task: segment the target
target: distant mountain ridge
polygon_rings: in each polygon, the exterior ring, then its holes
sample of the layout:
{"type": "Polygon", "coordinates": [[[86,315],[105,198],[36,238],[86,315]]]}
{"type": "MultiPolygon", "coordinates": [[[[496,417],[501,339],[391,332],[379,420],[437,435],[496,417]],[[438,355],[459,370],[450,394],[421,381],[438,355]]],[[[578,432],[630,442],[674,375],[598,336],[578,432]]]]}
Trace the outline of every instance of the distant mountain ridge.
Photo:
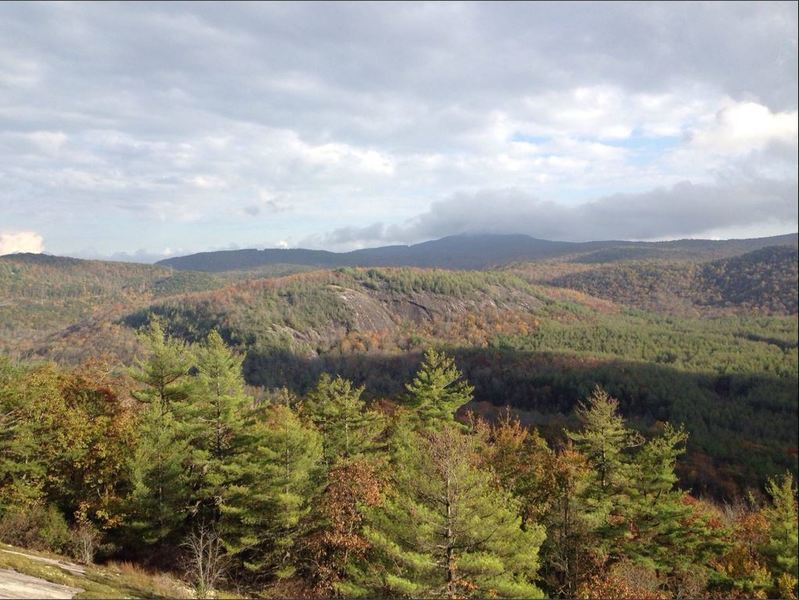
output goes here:
{"type": "Polygon", "coordinates": [[[731,310],[756,314],[797,314],[799,307],[797,292],[799,281],[799,260],[796,249],[789,246],[771,246],[731,257],[701,262],[683,262],[639,260],[591,265],[588,270],[569,273],[544,280],[547,284],[575,290],[621,304],[659,313],[678,314],[704,313],[711,314],[714,309],[731,310]]]}
{"type": "Polygon", "coordinates": [[[564,242],[543,240],[524,235],[457,235],[407,246],[399,245],[371,248],[339,253],[321,250],[299,249],[252,249],[205,252],[161,260],[157,264],[183,270],[214,272],[255,269],[274,264],[295,265],[323,268],[352,267],[385,267],[398,266],[461,269],[482,269],[506,265],[515,262],[557,258],[570,259],[576,262],[610,262],[633,259],[654,258],[710,260],[735,256],[770,246],[797,246],[799,237],[795,233],[772,237],[736,240],[703,240],[691,239],[660,242],[601,241],[589,242],[564,242]]]}

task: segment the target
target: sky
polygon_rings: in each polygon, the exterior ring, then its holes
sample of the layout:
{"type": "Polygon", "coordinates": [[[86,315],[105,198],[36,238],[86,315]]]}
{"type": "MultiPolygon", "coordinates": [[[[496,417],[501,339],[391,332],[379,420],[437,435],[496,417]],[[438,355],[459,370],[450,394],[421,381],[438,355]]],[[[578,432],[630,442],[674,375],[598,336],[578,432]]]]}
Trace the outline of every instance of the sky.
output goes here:
{"type": "Polygon", "coordinates": [[[144,261],[199,251],[231,248],[306,247],[336,250],[417,242],[460,233],[522,233],[545,239],[568,240],[761,237],[797,231],[797,2],[629,3],[20,3],[0,4],[0,255],[20,251],[144,261]]]}

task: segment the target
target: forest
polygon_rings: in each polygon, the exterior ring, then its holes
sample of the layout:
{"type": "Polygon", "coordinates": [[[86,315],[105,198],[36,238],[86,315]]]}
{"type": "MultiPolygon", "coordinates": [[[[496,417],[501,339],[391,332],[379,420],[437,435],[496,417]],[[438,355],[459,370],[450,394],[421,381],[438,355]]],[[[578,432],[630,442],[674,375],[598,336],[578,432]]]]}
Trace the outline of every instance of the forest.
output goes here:
{"type": "Polygon", "coordinates": [[[0,361],[0,540],[20,546],[76,555],[87,562],[123,559],[183,574],[200,599],[221,590],[249,597],[640,598],[742,598],[797,597],[797,512],[795,479],[788,471],[767,479],[764,491],[729,502],[716,502],[681,491],[676,472],[692,432],[677,423],[660,422],[644,435],[621,414],[619,402],[598,385],[577,401],[573,424],[549,442],[534,428],[525,427],[507,410],[491,421],[464,410],[475,390],[449,355],[428,348],[400,394],[367,402],[364,388],[340,376],[324,374],[303,394],[247,386],[243,376],[244,356],[231,349],[216,330],[192,343],[165,334],[159,319],[150,319],[138,333],[143,351],[123,369],[95,360],[73,367],[0,361]]]}
{"type": "Polygon", "coordinates": [[[0,551],[0,567],[15,567],[3,543],[103,567],[84,597],[406,597],[713,598],[796,597],[796,488],[799,411],[795,247],[760,247],[743,254],[684,258],[691,248],[663,246],[667,260],[635,255],[640,248],[587,248],[590,252],[476,271],[401,267],[314,269],[306,265],[272,264],[220,272],[177,271],[172,268],[23,254],[0,258],[0,551]],[[141,580],[137,587],[108,587],[126,577],[141,580]]]}

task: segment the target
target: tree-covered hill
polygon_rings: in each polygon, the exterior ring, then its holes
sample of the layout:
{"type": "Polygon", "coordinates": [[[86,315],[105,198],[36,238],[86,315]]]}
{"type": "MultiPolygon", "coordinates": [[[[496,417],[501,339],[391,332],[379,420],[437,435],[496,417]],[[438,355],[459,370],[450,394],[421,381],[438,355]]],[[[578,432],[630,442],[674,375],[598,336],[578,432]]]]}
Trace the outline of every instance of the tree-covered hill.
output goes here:
{"type": "Polygon", "coordinates": [[[72,365],[101,354],[129,363],[140,347],[135,334],[154,315],[161,317],[168,332],[191,343],[203,339],[214,329],[245,356],[243,371],[250,385],[306,392],[322,372],[341,373],[367,388],[373,398],[398,395],[420,352],[428,346],[446,348],[457,357],[475,387],[475,406],[490,411],[507,404],[515,408],[525,421],[555,432],[579,399],[599,381],[619,397],[624,413],[646,428],[663,419],[685,421],[693,433],[682,474],[686,484],[726,497],[784,468],[796,471],[797,399],[797,316],[757,316],[753,302],[789,303],[791,251],[773,247],[732,259],[698,264],[648,261],[607,265],[552,261],[495,271],[459,271],[411,268],[346,268],[265,278],[262,272],[203,273],[174,271],[158,267],[34,257],[2,258],[6,305],[1,307],[7,351],[27,359],[51,359],[72,365]],[[573,277],[611,273],[617,289],[636,294],[614,296],[615,302],[577,290],[531,282],[562,278],[565,270],[573,277]],[[652,298],[653,313],[627,308],[645,287],[652,298]],[[689,293],[698,282],[707,282],[706,305],[693,304],[689,293]],[[737,315],[721,304],[719,289],[738,301],[737,315]]]}
{"type": "Polygon", "coordinates": [[[549,273],[542,274],[535,266],[517,268],[517,272],[547,283],[580,291],[626,305],[653,311],[677,314],[721,314],[725,313],[791,315],[797,313],[797,285],[799,258],[796,247],[784,246],[771,246],[738,256],[701,263],[692,262],[632,261],[615,264],[604,264],[591,268],[581,265],[569,269],[563,265],[550,267],[549,273]],[[562,275],[558,271],[570,271],[562,275]]]}
{"type": "MultiPolygon", "coordinates": [[[[786,472],[751,485],[746,502],[723,502],[683,489],[678,471],[706,473],[707,456],[684,457],[687,442],[698,433],[680,424],[693,406],[715,421],[724,419],[724,409],[710,412],[692,397],[665,422],[647,423],[623,414],[622,403],[601,385],[593,385],[566,420],[541,428],[529,427],[507,411],[490,420],[468,411],[475,387],[460,369],[460,359],[431,348],[416,357],[400,393],[377,397],[350,379],[326,371],[300,396],[288,390],[253,390],[244,384],[241,355],[228,346],[216,330],[194,344],[168,336],[156,319],[141,331],[142,352],[116,370],[97,360],[71,368],[0,360],[0,543],[0,565],[65,585],[80,597],[439,598],[630,598],[795,598],[797,586],[797,521],[795,477],[786,472]],[[63,562],[31,553],[30,549],[71,556],[63,562]],[[171,576],[149,574],[152,568],[170,571],[171,576]]],[[[764,453],[745,439],[750,456],[764,453]]],[[[782,423],[776,413],[766,421],[782,423]]]]}
{"type": "Polygon", "coordinates": [[[128,362],[137,348],[134,333],[156,314],[170,334],[190,342],[202,340],[214,329],[245,355],[243,370],[248,383],[270,389],[285,387],[304,394],[323,372],[340,373],[365,386],[372,398],[398,395],[421,351],[428,346],[444,347],[455,354],[475,387],[476,406],[513,406],[526,421],[556,431],[581,397],[599,381],[619,397],[624,412],[644,428],[664,419],[685,422],[694,433],[689,443],[689,458],[682,472],[686,484],[724,497],[738,494],[747,484],[787,468],[796,470],[797,400],[797,317],[756,317],[679,318],[639,312],[572,290],[531,284],[512,273],[410,269],[344,269],[246,281],[213,290],[164,298],[114,319],[91,320],[52,336],[37,348],[39,355],[73,363],[104,350],[128,362]]]}
{"type": "Polygon", "coordinates": [[[240,279],[283,275],[299,270],[295,265],[274,265],[263,267],[254,273],[240,272],[229,274],[218,274],[195,272],[180,272],[164,266],[93,260],[84,260],[40,254],[15,254],[0,257],[0,350],[15,351],[65,328],[94,319],[119,315],[156,300],[174,295],[218,288],[240,279]]]}

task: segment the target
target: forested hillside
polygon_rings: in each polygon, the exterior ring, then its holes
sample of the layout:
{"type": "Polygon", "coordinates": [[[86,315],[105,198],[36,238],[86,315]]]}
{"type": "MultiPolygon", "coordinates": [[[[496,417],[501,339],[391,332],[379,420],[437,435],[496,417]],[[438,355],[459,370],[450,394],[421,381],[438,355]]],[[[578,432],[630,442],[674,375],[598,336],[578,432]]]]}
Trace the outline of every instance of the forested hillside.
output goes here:
{"type": "Polygon", "coordinates": [[[686,455],[677,468],[682,486],[719,499],[738,498],[785,470],[797,473],[797,368],[796,251],[789,247],[770,247],[735,257],[707,262],[638,260],[612,263],[549,260],[487,271],[345,268],[279,276],[283,267],[222,273],[179,272],[161,267],[34,256],[11,256],[0,260],[5,350],[25,360],[52,360],[71,365],[102,356],[115,363],[130,363],[142,348],[136,334],[156,314],[170,336],[197,344],[215,330],[243,356],[243,374],[248,384],[268,391],[283,387],[305,395],[323,373],[340,374],[367,388],[363,396],[371,401],[398,397],[426,347],[444,348],[454,356],[475,388],[471,408],[492,419],[508,405],[525,425],[534,425],[554,444],[563,427],[573,425],[575,403],[599,383],[619,400],[621,410],[638,431],[653,432],[663,420],[683,424],[691,431],[686,455]]]}
{"type": "MultiPolygon", "coordinates": [[[[797,248],[788,246],[773,246],[734,257],[703,263],[690,262],[632,261],[589,269],[579,268],[570,273],[543,278],[549,284],[579,290],[591,295],[647,310],[680,314],[718,314],[734,312],[745,314],[797,314],[797,288],[799,284],[797,248]]],[[[527,270],[534,272],[535,266],[527,270]]]]}
{"type": "Polygon", "coordinates": [[[47,338],[24,356],[42,356],[73,364],[102,353],[128,362],[138,349],[135,333],[154,314],[161,317],[169,333],[194,343],[216,329],[245,356],[243,370],[249,384],[272,389],[284,386],[304,394],[323,372],[339,373],[367,386],[367,395],[374,399],[398,394],[423,349],[433,344],[454,353],[475,387],[475,407],[489,414],[506,404],[516,409],[523,421],[554,432],[568,420],[577,400],[600,382],[620,399],[623,412],[644,429],[663,419],[683,422],[693,431],[687,460],[680,467],[683,484],[719,497],[735,497],[750,485],[786,468],[796,470],[797,322],[795,317],[687,319],[632,312],[618,305],[570,290],[530,284],[510,272],[473,272],[408,269],[345,269],[242,282],[207,292],[173,296],[111,318],[88,320],[47,338]]]}
{"type": "Polygon", "coordinates": [[[0,351],[17,352],[45,339],[49,335],[71,326],[89,322],[92,318],[111,317],[161,298],[189,292],[218,288],[242,278],[278,276],[297,271],[297,266],[276,265],[263,268],[254,273],[215,274],[190,272],[178,272],[166,267],[131,263],[83,260],[39,254],[14,254],[0,257],[0,351]]]}
{"type": "Polygon", "coordinates": [[[0,540],[48,551],[69,552],[82,560],[127,559],[182,573],[201,599],[223,586],[247,597],[409,597],[578,598],[789,597],[797,593],[797,513],[794,477],[786,473],[768,481],[763,495],[735,505],[719,505],[679,490],[675,471],[690,433],[681,426],[661,422],[643,434],[620,415],[618,402],[597,386],[578,405],[573,422],[550,443],[506,413],[492,423],[471,414],[455,417],[471,401],[473,389],[449,356],[428,349],[399,394],[376,402],[365,401],[366,391],[349,380],[325,374],[300,398],[286,389],[253,396],[244,386],[241,360],[214,331],[194,345],[164,336],[158,321],[150,321],[142,331],[143,352],[132,365],[113,376],[106,365],[95,363],[72,369],[0,362],[0,540]]]}

